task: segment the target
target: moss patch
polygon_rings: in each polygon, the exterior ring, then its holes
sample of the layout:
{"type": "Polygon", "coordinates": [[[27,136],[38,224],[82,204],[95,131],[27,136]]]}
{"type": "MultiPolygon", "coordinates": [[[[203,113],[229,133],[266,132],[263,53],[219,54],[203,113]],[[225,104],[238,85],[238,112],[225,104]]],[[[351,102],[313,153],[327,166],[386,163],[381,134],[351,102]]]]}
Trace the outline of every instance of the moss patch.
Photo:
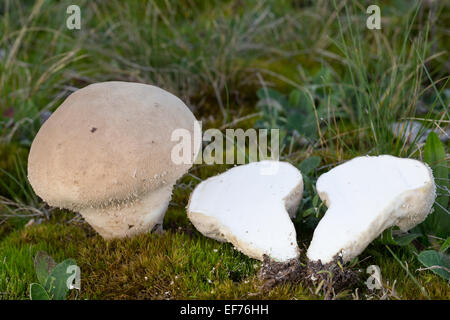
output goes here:
{"type": "MultiPolygon", "coordinates": [[[[301,283],[293,284],[283,284],[268,291],[263,291],[256,274],[262,264],[238,252],[229,244],[225,244],[203,237],[188,222],[180,224],[181,229],[169,227],[165,224],[166,232],[162,234],[145,234],[129,239],[105,241],[97,235],[84,223],[66,223],[72,215],[62,214],[60,218],[12,232],[0,244],[0,290],[2,299],[28,299],[29,284],[37,281],[33,266],[33,258],[40,249],[46,251],[58,262],[68,258],[74,258],[81,269],[81,279],[82,289],[78,299],[317,299],[323,298],[320,290],[315,294],[316,288],[301,283]]],[[[404,299],[426,299],[417,287],[392,257],[386,256],[386,250],[380,251],[374,245],[367,250],[366,258],[360,266],[364,270],[370,264],[380,265],[384,283],[389,282],[390,288],[396,279],[395,295],[404,299]]],[[[447,299],[450,293],[448,285],[430,272],[415,272],[418,266],[414,258],[404,255],[398,250],[399,257],[406,261],[419,282],[423,284],[432,299],[447,299]]],[[[182,222],[183,210],[171,208],[167,214],[166,223],[182,222]]],[[[357,285],[360,298],[381,298],[379,292],[369,292],[363,283],[357,285]]],[[[343,291],[337,297],[351,300],[353,291],[343,291]]]]}

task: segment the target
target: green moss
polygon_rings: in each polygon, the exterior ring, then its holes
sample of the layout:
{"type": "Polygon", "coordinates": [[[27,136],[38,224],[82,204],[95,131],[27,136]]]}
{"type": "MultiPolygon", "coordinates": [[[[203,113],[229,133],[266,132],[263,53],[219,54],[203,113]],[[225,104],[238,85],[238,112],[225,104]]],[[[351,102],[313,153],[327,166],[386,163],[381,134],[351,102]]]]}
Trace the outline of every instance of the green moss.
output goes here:
{"type": "MultiPolygon", "coordinates": [[[[256,273],[260,263],[234,250],[232,245],[220,243],[202,236],[193,226],[187,218],[185,210],[191,191],[202,180],[226,170],[230,166],[199,166],[192,167],[190,174],[180,180],[175,188],[170,206],[164,221],[165,234],[145,234],[129,239],[106,241],[99,236],[85,223],[67,223],[73,218],[73,214],[57,210],[48,221],[26,228],[0,228],[4,233],[0,245],[0,299],[24,299],[28,297],[29,284],[37,281],[33,265],[33,258],[40,249],[46,251],[58,262],[68,258],[74,258],[81,269],[82,289],[79,299],[317,299],[322,297],[313,293],[315,289],[301,284],[282,285],[267,292],[261,292],[256,273]]],[[[426,299],[414,282],[383,246],[372,244],[360,258],[361,263],[355,266],[363,271],[371,264],[380,265],[383,282],[391,289],[395,280],[395,294],[390,293],[391,298],[399,297],[403,299],[426,299]]],[[[416,271],[420,266],[413,255],[401,248],[393,248],[400,259],[408,264],[410,270],[426,290],[432,299],[447,299],[450,293],[448,284],[430,271],[416,271]]],[[[339,294],[339,298],[351,299],[356,287],[360,298],[380,298],[380,292],[369,292],[364,283],[369,275],[362,272],[360,284],[339,294]]],[[[300,248],[305,252],[312,234],[299,228],[298,239],[300,248]]]]}
{"type": "MultiPolygon", "coordinates": [[[[66,215],[48,222],[12,232],[0,244],[0,290],[2,299],[27,299],[29,284],[37,281],[33,266],[33,259],[38,250],[45,250],[58,262],[68,258],[74,258],[81,269],[82,290],[79,299],[258,299],[316,299],[322,296],[313,294],[314,289],[300,284],[279,286],[268,292],[260,292],[260,285],[255,275],[260,263],[238,252],[229,244],[223,244],[200,235],[188,221],[180,221],[183,210],[170,208],[165,221],[166,232],[162,234],[145,234],[129,239],[105,241],[84,224],[66,224],[71,215],[66,215]],[[173,228],[175,219],[180,222],[181,229],[173,228]]],[[[404,299],[425,299],[419,289],[392,257],[386,255],[386,251],[372,245],[360,259],[364,261],[357,267],[365,270],[368,265],[375,264],[380,266],[384,282],[388,281],[391,287],[396,279],[396,291],[398,296],[404,299]]],[[[407,262],[419,282],[423,284],[432,299],[446,299],[450,293],[448,285],[431,272],[426,271],[416,272],[418,265],[414,257],[398,250],[397,252],[403,261],[407,262]]],[[[359,296],[363,298],[369,293],[362,281],[367,277],[363,274],[361,282],[358,286],[359,296]]],[[[353,298],[349,290],[339,296],[346,299],[353,298]]]]}
{"type": "Polygon", "coordinates": [[[43,250],[50,254],[57,261],[61,261],[66,257],[72,257],[77,255],[77,251],[85,240],[86,236],[84,231],[80,228],[73,226],[56,223],[47,223],[47,224],[20,230],[13,232],[0,242],[0,290],[2,299],[20,299],[27,298],[29,285],[33,282],[37,282],[33,264],[33,260],[35,255],[38,251],[43,250]]]}

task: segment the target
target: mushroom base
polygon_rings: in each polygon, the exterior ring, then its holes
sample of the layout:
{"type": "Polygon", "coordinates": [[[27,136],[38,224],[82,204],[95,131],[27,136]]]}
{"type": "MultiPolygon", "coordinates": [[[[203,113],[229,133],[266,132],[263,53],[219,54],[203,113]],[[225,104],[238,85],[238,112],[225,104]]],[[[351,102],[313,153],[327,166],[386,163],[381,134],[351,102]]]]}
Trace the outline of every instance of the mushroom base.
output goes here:
{"type": "Polygon", "coordinates": [[[150,231],[162,230],[162,225],[165,213],[171,198],[172,186],[168,186],[151,192],[147,196],[129,203],[119,206],[109,206],[102,208],[85,208],[79,211],[83,218],[105,239],[109,239],[129,237],[150,231]]]}

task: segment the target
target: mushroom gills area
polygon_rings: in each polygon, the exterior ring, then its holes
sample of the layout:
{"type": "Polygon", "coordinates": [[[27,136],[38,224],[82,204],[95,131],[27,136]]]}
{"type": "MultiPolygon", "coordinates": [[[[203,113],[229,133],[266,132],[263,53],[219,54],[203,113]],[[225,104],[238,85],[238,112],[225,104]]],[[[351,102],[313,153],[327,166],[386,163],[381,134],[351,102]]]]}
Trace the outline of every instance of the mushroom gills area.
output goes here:
{"type": "Polygon", "coordinates": [[[162,230],[163,219],[171,198],[172,190],[172,185],[152,191],[147,195],[133,201],[120,205],[112,205],[101,208],[85,208],[79,211],[84,218],[104,239],[120,238],[129,237],[138,234],[150,231],[162,230]]]}
{"type": "Polygon", "coordinates": [[[288,213],[289,212],[294,216],[303,192],[303,185],[301,173],[293,166],[286,162],[261,161],[235,167],[222,174],[208,179],[198,185],[192,194],[188,207],[188,217],[199,231],[206,236],[221,241],[229,241],[240,251],[253,258],[262,260],[264,254],[277,261],[286,261],[298,257],[299,253],[296,238],[296,231],[288,213]],[[278,169],[268,174],[264,174],[264,168],[278,165],[278,169]]]}
{"type": "Polygon", "coordinates": [[[319,177],[316,187],[320,197],[329,208],[315,230],[307,255],[310,261],[331,262],[337,255],[342,254],[343,261],[349,261],[358,255],[377,237],[386,229],[393,226],[398,226],[405,232],[424,220],[429,213],[435,197],[435,187],[432,173],[428,166],[416,160],[398,158],[391,156],[384,155],[376,157],[359,157],[338,166],[319,177]]]}

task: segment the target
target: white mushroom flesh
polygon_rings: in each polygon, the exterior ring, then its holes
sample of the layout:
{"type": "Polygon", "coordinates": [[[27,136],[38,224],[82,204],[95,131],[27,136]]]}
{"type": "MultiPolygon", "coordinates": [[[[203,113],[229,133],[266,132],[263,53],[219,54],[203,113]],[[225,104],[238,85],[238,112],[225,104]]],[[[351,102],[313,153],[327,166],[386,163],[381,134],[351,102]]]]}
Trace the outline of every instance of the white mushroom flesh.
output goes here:
{"type": "Polygon", "coordinates": [[[296,232],[290,217],[294,217],[303,193],[303,184],[301,172],[290,164],[285,162],[271,161],[261,161],[235,167],[222,174],[208,179],[199,184],[192,194],[188,206],[188,217],[199,231],[206,236],[223,242],[227,241],[232,243],[236,249],[253,258],[262,260],[264,253],[276,261],[286,261],[298,257],[299,253],[296,238],[296,232]],[[271,166],[279,166],[270,174],[265,174],[265,169],[271,166]]]}
{"type": "Polygon", "coordinates": [[[366,247],[386,229],[393,226],[397,226],[405,232],[423,221],[431,210],[435,197],[435,185],[431,169],[425,164],[416,160],[399,158],[387,155],[373,157],[368,156],[355,158],[339,166],[320,176],[316,185],[320,198],[324,201],[328,209],[316,228],[306,256],[312,261],[320,261],[325,264],[331,262],[336,255],[341,254],[344,261],[349,261],[360,254],[366,247]]]}

